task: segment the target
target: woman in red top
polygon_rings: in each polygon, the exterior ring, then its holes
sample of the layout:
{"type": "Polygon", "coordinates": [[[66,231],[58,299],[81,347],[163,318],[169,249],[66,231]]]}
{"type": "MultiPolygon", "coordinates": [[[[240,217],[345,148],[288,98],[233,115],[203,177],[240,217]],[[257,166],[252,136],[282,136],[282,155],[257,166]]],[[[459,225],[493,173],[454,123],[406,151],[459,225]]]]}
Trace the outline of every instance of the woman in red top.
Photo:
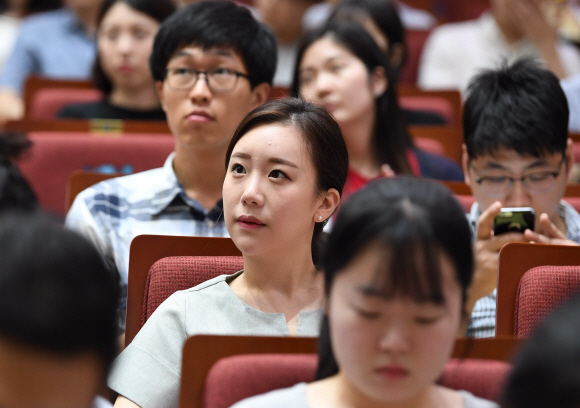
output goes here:
{"type": "Polygon", "coordinates": [[[345,198],[373,179],[392,174],[404,174],[442,180],[463,180],[461,169],[449,159],[431,154],[416,148],[408,134],[398,102],[391,74],[384,55],[368,33],[358,23],[345,21],[330,21],[328,25],[305,36],[298,53],[292,91],[293,95],[321,104],[332,114],[340,126],[348,148],[350,169],[343,194],[345,198]]]}

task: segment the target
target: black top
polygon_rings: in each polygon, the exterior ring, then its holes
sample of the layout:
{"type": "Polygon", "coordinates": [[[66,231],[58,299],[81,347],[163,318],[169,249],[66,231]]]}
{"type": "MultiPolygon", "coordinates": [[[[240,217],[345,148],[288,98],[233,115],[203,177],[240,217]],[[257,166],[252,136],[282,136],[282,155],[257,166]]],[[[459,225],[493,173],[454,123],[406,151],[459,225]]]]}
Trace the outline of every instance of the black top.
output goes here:
{"type": "Polygon", "coordinates": [[[96,102],[70,104],[65,106],[58,112],[57,117],[64,119],[110,119],[133,120],[146,120],[165,121],[166,117],[164,111],[160,108],[153,110],[148,110],[144,111],[127,109],[110,104],[108,100],[104,99],[96,102]]]}
{"type": "Polygon", "coordinates": [[[416,110],[402,109],[404,119],[407,125],[443,125],[448,123],[446,119],[441,116],[437,113],[431,111],[421,110],[416,110]]]}

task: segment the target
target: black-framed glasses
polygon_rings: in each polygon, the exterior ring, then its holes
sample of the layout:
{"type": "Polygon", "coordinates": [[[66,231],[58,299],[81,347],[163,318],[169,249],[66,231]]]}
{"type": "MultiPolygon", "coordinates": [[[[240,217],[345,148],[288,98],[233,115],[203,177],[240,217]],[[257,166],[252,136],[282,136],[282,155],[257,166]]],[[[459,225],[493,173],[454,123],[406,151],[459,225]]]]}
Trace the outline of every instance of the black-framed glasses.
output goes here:
{"type": "Polygon", "coordinates": [[[226,68],[217,68],[205,71],[202,71],[186,67],[176,67],[165,69],[165,77],[170,87],[176,90],[189,90],[195,85],[201,74],[205,76],[206,83],[210,90],[217,92],[230,92],[235,88],[239,77],[250,78],[247,74],[226,68]]]}
{"type": "Polygon", "coordinates": [[[529,194],[536,195],[546,194],[554,188],[555,184],[555,180],[561,173],[562,164],[567,163],[566,157],[563,157],[559,165],[559,171],[546,171],[527,174],[517,178],[506,176],[494,176],[474,177],[474,180],[480,185],[482,193],[490,197],[496,197],[498,198],[507,196],[511,191],[515,182],[521,182],[523,187],[529,194]]]}

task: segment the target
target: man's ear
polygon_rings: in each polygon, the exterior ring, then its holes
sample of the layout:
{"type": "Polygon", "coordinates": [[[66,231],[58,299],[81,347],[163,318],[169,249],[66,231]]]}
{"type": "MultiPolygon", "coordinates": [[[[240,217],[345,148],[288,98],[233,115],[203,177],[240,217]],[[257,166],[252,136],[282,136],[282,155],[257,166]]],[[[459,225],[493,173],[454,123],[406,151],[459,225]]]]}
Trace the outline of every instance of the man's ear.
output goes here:
{"type": "Polygon", "coordinates": [[[377,98],[381,96],[385,93],[389,86],[384,67],[377,66],[373,71],[370,78],[373,95],[377,98]]]}
{"type": "Polygon", "coordinates": [[[251,105],[251,110],[263,104],[267,101],[271,94],[272,88],[270,84],[264,82],[255,86],[252,91],[253,95],[251,105]]]}
{"type": "Polygon", "coordinates": [[[314,215],[314,222],[321,222],[331,217],[340,202],[340,195],[336,189],[332,188],[325,192],[316,211],[314,215]]]}
{"type": "Polygon", "coordinates": [[[164,111],[165,111],[164,102],[163,83],[163,81],[155,81],[155,88],[160,101],[161,106],[164,111]]]}
{"type": "Polygon", "coordinates": [[[575,161],[575,157],[573,147],[573,142],[571,138],[567,138],[567,145],[565,153],[565,157],[567,161],[567,180],[570,180],[574,166],[575,161]]]}
{"type": "Polygon", "coordinates": [[[469,171],[469,158],[466,146],[464,143],[462,146],[462,167],[464,175],[464,179],[465,183],[471,187],[472,187],[472,182],[469,171]]]}

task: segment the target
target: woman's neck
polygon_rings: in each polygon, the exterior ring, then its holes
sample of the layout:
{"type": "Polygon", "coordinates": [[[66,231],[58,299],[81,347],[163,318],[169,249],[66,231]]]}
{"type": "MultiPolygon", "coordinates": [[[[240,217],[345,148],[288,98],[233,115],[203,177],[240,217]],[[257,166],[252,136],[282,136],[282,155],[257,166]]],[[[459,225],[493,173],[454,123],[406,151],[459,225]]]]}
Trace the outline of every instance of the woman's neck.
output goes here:
{"type": "Polygon", "coordinates": [[[292,328],[296,328],[299,312],[318,309],[323,306],[323,275],[317,271],[313,263],[310,244],[297,248],[291,248],[257,256],[244,255],[244,273],[229,284],[232,290],[246,303],[255,308],[265,312],[285,314],[291,335],[292,328]]]}
{"type": "Polygon", "coordinates": [[[411,398],[399,401],[381,401],[371,398],[359,390],[343,373],[339,372],[338,374],[323,380],[312,383],[307,387],[307,398],[309,405],[315,408],[321,407],[336,408],[426,408],[436,407],[455,408],[463,408],[463,397],[457,392],[434,384],[429,386],[424,390],[411,398]]]}
{"type": "Polygon", "coordinates": [[[118,88],[113,90],[109,96],[109,102],[113,105],[126,109],[141,111],[146,111],[160,108],[160,102],[157,94],[154,85],[150,85],[152,86],[134,90],[130,89],[122,89],[118,88]]]}
{"type": "Polygon", "coordinates": [[[375,122],[376,114],[373,112],[362,118],[347,123],[341,121],[340,127],[343,134],[348,151],[349,159],[349,166],[358,173],[368,178],[373,178],[379,175],[381,164],[377,158],[375,143],[375,122]]]}

